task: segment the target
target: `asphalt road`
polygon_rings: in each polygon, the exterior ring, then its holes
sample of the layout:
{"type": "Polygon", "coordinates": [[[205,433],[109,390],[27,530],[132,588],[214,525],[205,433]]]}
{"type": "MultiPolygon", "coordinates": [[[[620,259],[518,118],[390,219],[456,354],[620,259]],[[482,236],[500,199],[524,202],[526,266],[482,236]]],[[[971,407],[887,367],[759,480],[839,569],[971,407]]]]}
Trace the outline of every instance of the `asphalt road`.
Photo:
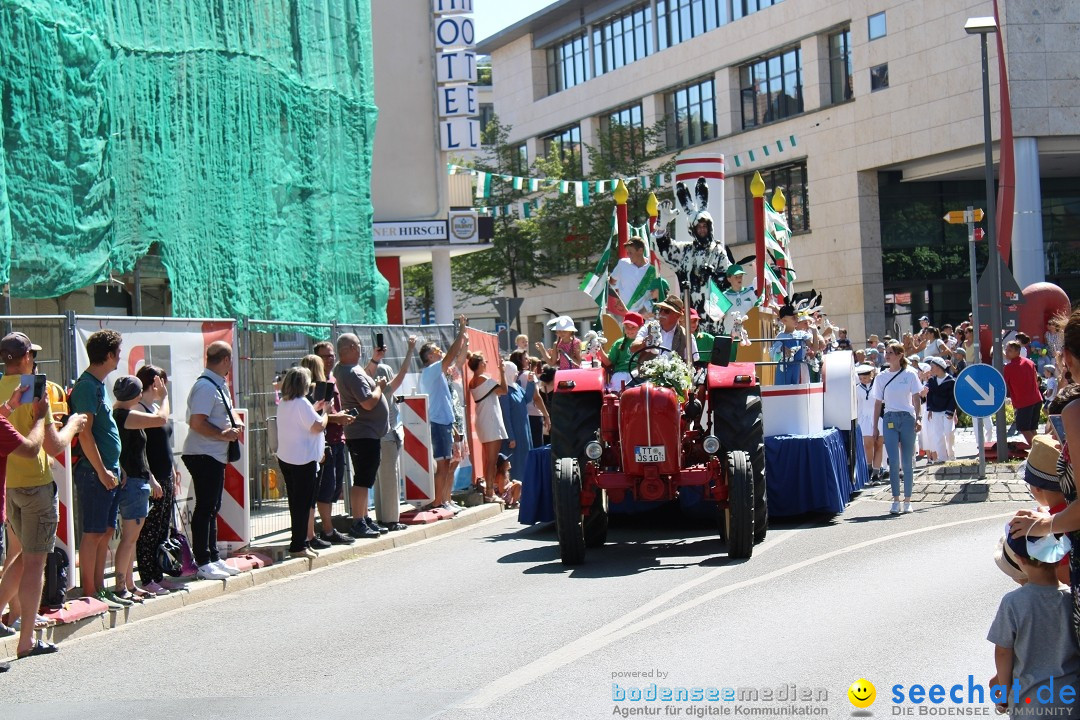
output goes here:
{"type": "Polygon", "coordinates": [[[846,688],[862,677],[878,686],[874,716],[889,717],[892,685],[966,683],[969,673],[982,683],[993,673],[992,648],[984,639],[1001,595],[1013,586],[992,564],[993,546],[1015,504],[997,503],[932,506],[904,516],[888,516],[888,503],[862,497],[837,519],[776,524],[749,561],[730,562],[711,528],[655,520],[644,527],[619,522],[604,548],[591,551],[586,565],[571,570],[561,566],[551,527],[523,528],[512,512],[450,535],[266,585],[115,630],[65,642],[56,655],[22,660],[0,678],[0,718],[99,717],[158,720],[169,718],[447,718],[458,719],[607,718],[629,708],[647,708],[667,717],[788,705],[777,702],[630,703],[613,701],[613,687],[775,688],[794,685],[828,699],[806,705],[831,717],[852,715],[846,688]]]}

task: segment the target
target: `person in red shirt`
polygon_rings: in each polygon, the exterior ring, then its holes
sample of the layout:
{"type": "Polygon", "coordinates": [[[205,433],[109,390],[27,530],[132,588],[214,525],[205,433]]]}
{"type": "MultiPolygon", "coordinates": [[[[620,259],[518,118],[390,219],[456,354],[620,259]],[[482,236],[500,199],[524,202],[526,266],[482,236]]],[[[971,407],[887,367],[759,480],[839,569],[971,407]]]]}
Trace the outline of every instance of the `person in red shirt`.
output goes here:
{"type": "Polygon", "coordinates": [[[1030,445],[1037,429],[1042,405],[1042,398],[1038,380],[1038,373],[1033,362],[1021,356],[1021,343],[1014,340],[1008,342],[1005,347],[1005,355],[1006,363],[1003,369],[1003,374],[1007,389],[1007,394],[1015,410],[1015,421],[1017,429],[1022,433],[1026,441],[1030,445]]]}

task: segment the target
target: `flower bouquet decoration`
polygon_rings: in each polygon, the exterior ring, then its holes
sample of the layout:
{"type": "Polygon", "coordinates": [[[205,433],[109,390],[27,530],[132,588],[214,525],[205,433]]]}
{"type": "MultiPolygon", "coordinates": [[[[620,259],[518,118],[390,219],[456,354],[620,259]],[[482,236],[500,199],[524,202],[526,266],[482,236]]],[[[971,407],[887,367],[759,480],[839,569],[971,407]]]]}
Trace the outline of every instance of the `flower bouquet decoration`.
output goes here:
{"type": "Polygon", "coordinates": [[[681,404],[686,401],[693,386],[693,379],[691,369],[682,358],[673,353],[666,353],[656,358],[647,361],[642,364],[638,374],[640,378],[646,379],[655,385],[670,388],[675,391],[681,404]]]}

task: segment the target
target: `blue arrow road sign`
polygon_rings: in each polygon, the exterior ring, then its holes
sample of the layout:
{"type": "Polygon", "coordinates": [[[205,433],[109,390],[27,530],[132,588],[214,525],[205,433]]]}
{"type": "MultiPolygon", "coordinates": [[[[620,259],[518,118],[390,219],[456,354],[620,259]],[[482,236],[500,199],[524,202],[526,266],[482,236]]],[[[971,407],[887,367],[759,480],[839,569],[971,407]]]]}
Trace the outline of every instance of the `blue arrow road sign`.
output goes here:
{"type": "Polygon", "coordinates": [[[958,408],[963,412],[973,417],[988,417],[998,412],[1004,404],[1007,392],[1006,385],[1002,374],[991,365],[985,364],[968,365],[955,380],[955,398],[958,408]]]}

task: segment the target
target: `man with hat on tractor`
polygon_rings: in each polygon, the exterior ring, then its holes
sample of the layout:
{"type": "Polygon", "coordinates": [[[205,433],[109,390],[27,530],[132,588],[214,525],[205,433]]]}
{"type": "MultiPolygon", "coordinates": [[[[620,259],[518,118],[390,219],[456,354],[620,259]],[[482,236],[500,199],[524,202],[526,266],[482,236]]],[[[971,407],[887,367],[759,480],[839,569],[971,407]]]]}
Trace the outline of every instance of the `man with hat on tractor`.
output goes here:
{"type": "Polygon", "coordinates": [[[665,349],[651,351],[651,355],[662,355],[669,351],[680,357],[685,358],[687,338],[680,321],[685,311],[683,303],[676,295],[668,295],[663,302],[655,303],[656,318],[648,322],[639,331],[630,348],[632,353],[650,346],[658,345],[665,349]]]}

